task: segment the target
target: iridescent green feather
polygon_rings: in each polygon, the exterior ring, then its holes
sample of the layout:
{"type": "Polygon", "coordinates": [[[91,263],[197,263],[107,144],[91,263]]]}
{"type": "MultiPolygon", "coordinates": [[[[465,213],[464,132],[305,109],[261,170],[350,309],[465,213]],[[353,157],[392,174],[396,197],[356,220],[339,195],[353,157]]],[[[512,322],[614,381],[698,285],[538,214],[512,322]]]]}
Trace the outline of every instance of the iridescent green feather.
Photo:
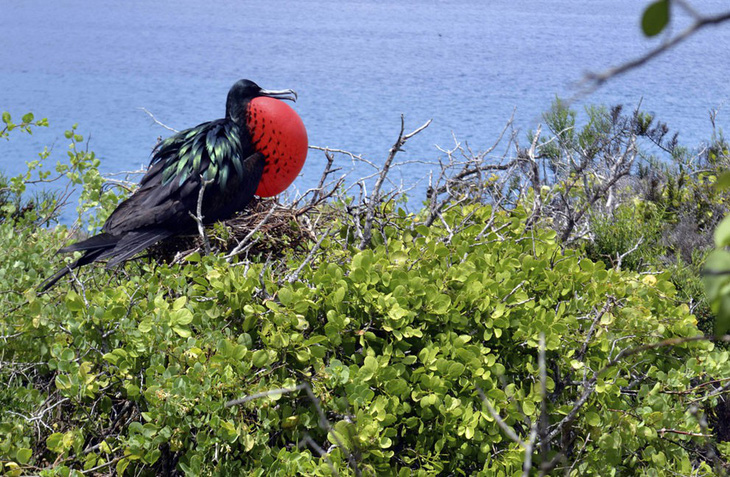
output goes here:
{"type": "Polygon", "coordinates": [[[207,180],[216,179],[216,178],[218,174],[218,167],[215,163],[210,163],[208,168],[206,171],[205,176],[205,180],[207,180]]]}
{"type": "Polygon", "coordinates": [[[192,171],[200,171],[202,158],[202,154],[196,154],[192,159],[190,167],[192,171]]]}
{"type": "Polygon", "coordinates": [[[225,153],[225,157],[229,157],[235,169],[238,176],[241,177],[244,175],[242,160],[237,152],[241,150],[240,143],[240,138],[238,134],[238,129],[233,127],[231,123],[225,125],[224,130],[226,138],[223,144],[226,149],[225,153]]]}
{"type": "Polygon", "coordinates": [[[215,180],[218,186],[225,189],[232,174],[242,177],[244,173],[243,161],[240,156],[241,140],[237,126],[230,122],[222,122],[203,123],[195,128],[182,131],[160,143],[154,154],[152,163],[163,161],[162,176],[163,185],[167,184],[174,179],[178,180],[180,186],[191,177],[196,177],[203,174],[205,180],[215,180]]]}
{"type": "Polygon", "coordinates": [[[206,136],[206,141],[207,151],[211,161],[215,163],[220,165],[220,160],[223,158],[218,158],[215,150],[218,137],[217,134],[220,127],[216,127],[209,130],[206,136]]]}
{"type": "Polygon", "coordinates": [[[229,171],[227,167],[221,167],[218,174],[218,185],[220,186],[221,190],[225,190],[228,180],[228,175],[229,171]]]}

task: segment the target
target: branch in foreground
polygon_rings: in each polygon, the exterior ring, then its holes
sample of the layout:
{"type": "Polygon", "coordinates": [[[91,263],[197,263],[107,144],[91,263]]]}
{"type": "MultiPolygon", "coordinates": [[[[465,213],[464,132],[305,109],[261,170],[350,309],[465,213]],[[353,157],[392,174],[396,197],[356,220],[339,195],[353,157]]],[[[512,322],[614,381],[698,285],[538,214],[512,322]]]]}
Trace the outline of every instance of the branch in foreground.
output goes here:
{"type": "Polygon", "coordinates": [[[325,233],[321,234],[320,238],[312,248],[307,256],[295,271],[285,277],[284,280],[292,283],[298,280],[299,275],[306,265],[309,264],[320,247],[324,239],[328,237],[332,229],[330,227],[325,233]]]}
{"type": "Polygon", "coordinates": [[[163,123],[156,118],[150,111],[143,107],[138,108],[145,112],[155,123],[164,128],[175,133],[179,132],[179,131],[163,123]]]}
{"type": "Polygon", "coordinates": [[[577,417],[578,413],[582,407],[588,400],[595,390],[595,386],[599,378],[611,368],[627,357],[641,353],[645,351],[666,347],[670,347],[692,342],[707,341],[730,342],[730,335],[718,336],[697,335],[697,336],[678,338],[670,338],[657,342],[623,349],[601,369],[595,372],[591,379],[587,382],[584,390],[581,396],[577,399],[569,413],[560,421],[552,426],[552,431],[544,438],[550,441],[557,437],[560,432],[577,417]]]}
{"type": "Polygon", "coordinates": [[[223,406],[227,408],[240,405],[260,398],[297,392],[304,390],[314,406],[319,419],[319,424],[321,428],[327,432],[327,434],[332,436],[338,446],[346,456],[349,466],[357,477],[362,475],[360,469],[358,468],[356,456],[344,445],[335,432],[321,407],[319,399],[314,394],[309,384],[305,382],[298,385],[292,388],[283,388],[275,389],[258,393],[233,400],[227,401],[223,406]]]}
{"type": "Polygon", "coordinates": [[[640,67],[674,47],[699,31],[711,25],[716,25],[730,20],[730,12],[726,12],[718,15],[705,17],[701,16],[696,17],[696,20],[688,27],[677,35],[641,56],[623,64],[598,73],[587,73],[582,83],[585,87],[584,94],[588,94],[594,91],[608,81],[625,73],[640,67]]]}
{"type": "Polygon", "coordinates": [[[225,257],[227,261],[231,261],[233,257],[241,253],[249,243],[254,234],[259,231],[261,227],[265,224],[277,208],[277,204],[275,202],[270,209],[265,217],[250,231],[230,253],[225,257]]]}

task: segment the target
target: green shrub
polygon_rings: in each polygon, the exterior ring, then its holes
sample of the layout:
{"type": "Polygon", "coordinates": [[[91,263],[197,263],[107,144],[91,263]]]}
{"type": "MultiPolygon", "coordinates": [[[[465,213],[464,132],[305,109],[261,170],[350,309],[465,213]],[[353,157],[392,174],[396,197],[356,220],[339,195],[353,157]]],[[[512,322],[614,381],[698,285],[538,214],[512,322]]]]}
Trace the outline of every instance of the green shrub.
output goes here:
{"type": "MultiPolygon", "coordinates": [[[[706,432],[701,413],[685,404],[684,394],[694,395],[695,379],[707,380],[728,372],[727,354],[716,354],[708,343],[646,352],[620,360],[591,382],[591,377],[627,347],[677,336],[692,336],[698,333],[687,307],[674,301],[675,291],[666,276],[644,277],[608,270],[573,251],[561,252],[552,231],[525,229],[522,211],[497,216],[495,231],[476,237],[492,213],[487,205],[449,211],[444,220],[453,228],[469,216],[470,224],[448,239],[444,227],[409,229],[414,218],[403,215],[370,250],[342,250],[335,239],[325,239],[319,260],[303,269],[297,282],[289,283],[260,263],[232,267],[219,257],[194,257],[183,268],[128,265],[129,276],[105,286],[88,280],[82,290],[59,289],[37,298],[31,290],[22,295],[27,302],[8,316],[15,337],[3,346],[4,361],[34,369],[23,379],[14,371],[2,371],[9,386],[2,391],[4,440],[0,444],[4,459],[41,466],[56,462],[55,472],[115,464],[117,471],[176,468],[192,475],[233,473],[332,474],[327,461],[299,443],[308,435],[324,449],[340,441],[327,457],[339,472],[347,472],[348,455],[365,474],[479,472],[512,474],[521,470],[525,452],[503,434],[477,391],[481,388],[492,406],[524,440],[543,405],[538,367],[539,339],[544,334],[548,362],[545,406],[546,430],[558,429],[541,458],[553,458],[565,444],[572,450],[561,467],[581,474],[612,469],[621,474],[698,465],[688,448],[703,440],[681,435],[706,432]],[[225,402],[265,391],[291,387],[309,382],[334,430],[324,432],[315,408],[305,393],[268,396],[227,408],[225,402]],[[587,389],[590,395],[574,419],[556,428],[587,389]],[[44,428],[27,419],[43,410],[44,428]],[[659,434],[676,429],[676,445],[659,434]]],[[[26,261],[26,281],[19,289],[40,281],[43,254],[26,261]]],[[[291,256],[281,270],[297,268],[301,258],[291,256]]]]}
{"type": "Polygon", "coordinates": [[[590,222],[590,228],[593,235],[586,242],[585,248],[588,258],[635,271],[643,271],[658,264],[661,257],[666,254],[662,241],[665,224],[661,213],[654,204],[643,202],[637,199],[633,203],[620,205],[610,215],[594,214],[590,222]]]}
{"type": "MultiPolygon", "coordinates": [[[[348,243],[354,233],[337,218],[337,204],[327,210],[329,233],[314,254],[289,252],[273,265],[262,257],[230,265],[222,256],[191,256],[184,265],[169,266],[141,260],[112,272],[92,267],[41,296],[33,290],[61,259],[50,259],[67,231],[24,226],[11,220],[0,223],[0,351],[0,408],[0,459],[7,474],[78,475],[84,473],[222,475],[472,475],[521,475],[528,456],[517,438],[531,447],[532,468],[577,475],[617,475],[720,472],[730,448],[714,438],[704,410],[721,399],[712,386],[730,374],[729,353],[697,338],[696,320],[679,298],[668,274],[648,275],[610,269],[579,251],[562,249],[553,230],[528,224],[528,213],[519,205],[509,212],[493,210],[490,205],[461,203],[446,207],[431,227],[420,225],[420,217],[393,210],[364,251],[348,243]]],[[[98,183],[93,162],[78,178],[92,193],[98,183]]]]}

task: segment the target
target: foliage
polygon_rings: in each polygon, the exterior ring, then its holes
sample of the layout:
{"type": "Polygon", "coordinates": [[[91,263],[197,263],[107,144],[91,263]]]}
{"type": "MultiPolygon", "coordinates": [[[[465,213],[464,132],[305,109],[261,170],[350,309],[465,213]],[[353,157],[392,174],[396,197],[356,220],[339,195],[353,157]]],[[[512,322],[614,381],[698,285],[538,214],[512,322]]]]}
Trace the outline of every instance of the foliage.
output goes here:
{"type": "Polygon", "coordinates": [[[728,193],[713,186],[729,165],[726,142],[722,132],[714,128],[709,141],[695,150],[680,145],[677,133],[671,134],[668,126],[638,108],[628,116],[620,108],[586,107],[584,124],[578,121],[578,114],[558,98],[544,117],[551,135],[539,142],[538,157],[546,162],[553,175],[541,180],[549,188],[540,211],[543,220],[559,231],[563,239],[583,248],[589,258],[643,273],[665,270],[670,272],[670,279],[698,317],[700,328],[707,333],[712,332],[714,319],[705,296],[699,275],[708,252],[713,246],[713,231],[720,218],[728,212],[728,193]]]}
{"type": "Polygon", "coordinates": [[[616,208],[611,215],[596,214],[591,221],[592,238],[585,245],[586,253],[589,258],[615,266],[619,266],[638,271],[647,269],[647,265],[655,265],[657,257],[666,254],[661,245],[662,234],[665,224],[654,204],[644,202],[637,199],[632,203],[623,204],[616,208]]]}
{"type": "MultiPolygon", "coordinates": [[[[40,228],[29,214],[0,222],[0,245],[6,252],[0,260],[0,380],[0,459],[5,473],[53,475],[110,474],[131,475],[345,475],[520,474],[529,454],[533,468],[576,475],[605,474],[721,473],[730,447],[714,436],[712,427],[722,395],[712,387],[730,374],[729,353],[700,339],[695,318],[672,284],[670,273],[646,274],[606,267],[598,252],[589,260],[583,248],[564,248],[553,229],[533,220],[531,201],[504,210],[478,200],[453,200],[438,211],[438,220],[426,226],[431,210],[409,215],[389,201],[372,213],[374,234],[362,250],[347,203],[333,201],[325,208],[327,230],[314,228],[318,243],[303,252],[289,249],[275,265],[260,255],[232,264],[220,256],[194,254],[183,264],[171,266],[145,261],[130,263],[114,274],[94,267],[43,295],[33,290],[49,272],[49,259],[69,232],[64,227],[40,228]]],[[[81,164],[62,169],[86,188],[81,209],[98,204],[101,218],[114,202],[104,199],[94,156],[83,152],[81,164]]],[[[636,211],[620,206],[615,214],[621,227],[633,226],[636,211]]],[[[652,223],[661,210],[647,202],[641,219],[652,223]]]]}
{"type": "MultiPolygon", "coordinates": [[[[63,208],[74,194],[78,194],[78,218],[80,223],[86,219],[89,232],[95,230],[102,225],[107,215],[126,193],[124,189],[109,186],[98,170],[100,162],[93,152],[79,148],[84,137],[76,132],[78,125],[75,124],[63,134],[70,142],[66,151],[67,161],[57,161],[53,170],[47,170],[47,162],[51,154],[47,147],[39,155],[39,159],[27,163],[27,172],[8,179],[5,175],[0,175],[0,205],[2,214],[0,220],[15,219],[23,215],[24,221],[36,225],[47,225],[56,222],[63,208]],[[53,191],[38,188],[46,184],[57,183],[65,180],[65,187],[58,187],[53,191]],[[27,197],[30,188],[34,189],[31,199],[27,197]],[[93,209],[96,213],[90,214],[93,209]]],[[[32,134],[33,126],[48,126],[47,119],[35,120],[33,113],[26,113],[19,124],[14,123],[9,112],[3,112],[2,117],[5,127],[0,132],[0,138],[8,138],[11,131],[16,130],[32,134]]]]}

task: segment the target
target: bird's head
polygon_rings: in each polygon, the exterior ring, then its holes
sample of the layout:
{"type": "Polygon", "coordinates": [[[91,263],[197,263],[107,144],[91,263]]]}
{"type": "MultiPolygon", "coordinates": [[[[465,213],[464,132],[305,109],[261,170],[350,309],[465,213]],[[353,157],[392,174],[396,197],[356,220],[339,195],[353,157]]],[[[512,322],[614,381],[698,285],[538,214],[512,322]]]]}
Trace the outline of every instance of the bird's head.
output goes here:
{"type": "Polygon", "coordinates": [[[226,116],[237,122],[243,119],[245,110],[249,102],[253,99],[259,97],[268,97],[281,100],[289,100],[295,102],[297,98],[297,93],[291,89],[281,90],[265,90],[255,83],[247,79],[241,79],[232,86],[228,93],[226,105],[226,116]]]}
{"type": "Polygon", "coordinates": [[[250,80],[242,79],[233,85],[228,94],[226,109],[226,116],[247,131],[255,150],[265,156],[265,165],[255,195],[266,197],[278,195],[291,184],[300,172],[306,159],[308,148],[307,132],[301,119],[293,109],[280,100],[296,101],[298,95],[292,90],[265,90],[250,80]]]}

